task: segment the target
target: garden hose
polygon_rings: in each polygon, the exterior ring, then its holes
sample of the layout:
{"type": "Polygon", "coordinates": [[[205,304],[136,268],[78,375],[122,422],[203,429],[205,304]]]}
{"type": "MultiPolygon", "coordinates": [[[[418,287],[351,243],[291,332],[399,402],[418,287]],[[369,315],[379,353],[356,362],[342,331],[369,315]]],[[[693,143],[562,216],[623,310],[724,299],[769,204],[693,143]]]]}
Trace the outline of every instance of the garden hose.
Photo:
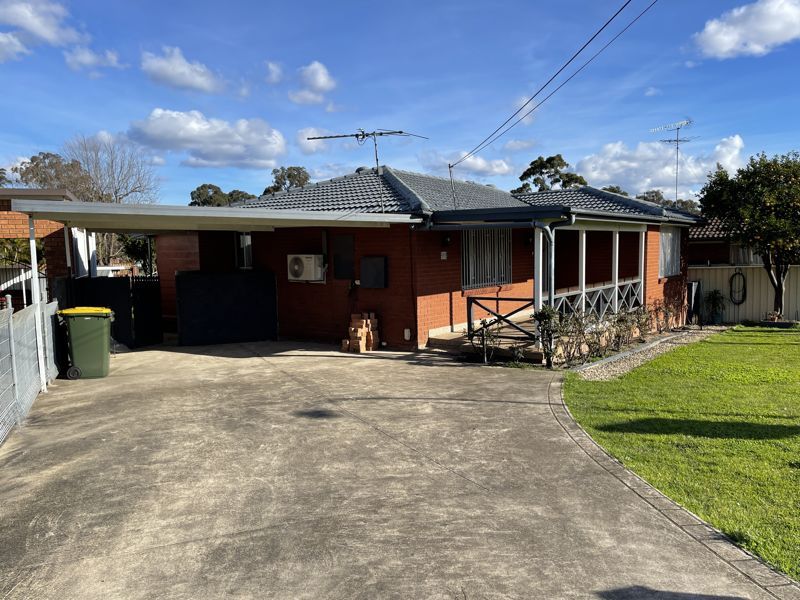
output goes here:
{"type": "Polygon", "coordinates": [[[736,306],[740,306],[746,301],[747,295],[747,287],[745,275],[737,268],[736,272],[731,275],[729,282],[729,298],[732,304],[736,306]]]}

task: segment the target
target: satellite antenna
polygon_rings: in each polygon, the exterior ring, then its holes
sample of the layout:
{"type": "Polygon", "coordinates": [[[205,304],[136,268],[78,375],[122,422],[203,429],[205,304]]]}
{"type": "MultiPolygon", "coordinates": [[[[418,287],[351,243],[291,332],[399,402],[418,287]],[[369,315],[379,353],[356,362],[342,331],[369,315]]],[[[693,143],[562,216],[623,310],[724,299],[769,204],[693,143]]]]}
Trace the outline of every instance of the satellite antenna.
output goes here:
{"type": "MultiPolygon", "coordinates": [[[[359,145],[363,145],[369,137],[373,140],[376,169],[376,173],[380,176],[380,168],[377,137],[390,136],[415,137],[428,140],[427,137],[399,130],[393,130],[379,129],[369,132],[359,128],[356,133],[350,134],[341,134],[321,136],[306,137],[308,141],[315,140],[354,138],[359,145]]],[[[385,212],[382,190],[380,195],[381,209],[381,213],[385,212]]]]}
{"type": "Polygon", "coordinates": [[[680,133],[681,129],[689,127],[693,125],[693,120],[689,118],[675,123],[663,125],[650,130],[651,133],[658,133],[664,131],[670,132],[675,131],[675,137],[658,140],[666,144],[675,145],[676,152],[675,175],[675,201],[678,201],[679,162],[679,152],[680,144],[689,142],[697,138],[681,138],[680,133]]]}

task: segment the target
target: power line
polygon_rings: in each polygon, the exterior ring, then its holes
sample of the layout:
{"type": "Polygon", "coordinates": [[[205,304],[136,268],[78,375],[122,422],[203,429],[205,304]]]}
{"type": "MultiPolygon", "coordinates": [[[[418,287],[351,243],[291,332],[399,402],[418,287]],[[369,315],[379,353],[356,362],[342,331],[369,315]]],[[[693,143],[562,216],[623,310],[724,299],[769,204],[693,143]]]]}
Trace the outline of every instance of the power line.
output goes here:
{"type": "Polygon", "coordinates": [[[604,23],[602,27],[595,32],[570,58],[567,62],[566,61],[552,77],[543,85],[524,103],[518,109],[471,151],[450,166],[455,166],[478,151],[478,150],[485,141],[490,138],[506,125],[540,94],[547,86],[571,64],[614,20],[633,0],[626,0],[622,6],[604,23]]]}
{"type": "Polygon", "coordinates": [[[541,106],[594,61],[598,57],[611,45],[629,29],[656,4],[659,0],[653,0],[650,4],[583,64],[544,98],[513,123],[505,129],[492,137],[485,139],[470,155],[466,155],[451,166],[455,166],[470,156],[482,150],[507,133],[541,106]]]}

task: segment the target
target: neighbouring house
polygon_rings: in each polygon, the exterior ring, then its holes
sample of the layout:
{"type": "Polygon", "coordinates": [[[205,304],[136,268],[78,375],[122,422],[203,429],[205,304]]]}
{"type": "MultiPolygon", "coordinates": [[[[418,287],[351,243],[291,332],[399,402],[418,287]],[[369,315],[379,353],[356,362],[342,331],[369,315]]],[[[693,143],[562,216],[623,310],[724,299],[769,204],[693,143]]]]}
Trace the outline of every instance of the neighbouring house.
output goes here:
{"type": "MultiPolygon", "coordinates": [[[[533,304],[526,314],[551,301],[561,311],[581,310],[598,313],[656,303],[670,304],[683,319],[686,301],[688,227],[698,222],[695,216],[589,187],[524,194],[515,196],[490,186],[387,168],[361,168],[353,174],[261,197],[238,206],[242,213],[287,214],[287,222],[268,231],[185,231],[157,236],[157,257],[164,315],[173,325],[178,319],[180,302],[174,274],[191,270],[210,273],[254,272],[274,274],[277,329],[281,337],[333,341],[344,336],[352,312],[374,311],[380,316],[383,338],[391,348],[424,348],[432,335],[466,328],[469,298],[480,298],[501,313],[510,313],[528,302],[533,304]],[[331,223],[294,225],[288,215],[313,214],[341,215],[331,223]],[[309,279],[291,277],[291,260],[308,260],[309,279]],[[381,226],[345,223],[358,215],[371,215],[381,226]],[[555,249],[552,264],[548,258],[551,246],[555,249]]],[[[223,296],[224,289],[205,291],[223,296]]],[[[486,314],[476,311],[473,320],[486,314]]]]}
{"type": "MultiPolygon", "coordinates": [[[[699,300],[710,291],[719,289],[726,298],[723,318],[727,322],[758,321],[765,318],[774,308],[774,290],[765,271],[761,257],[750,248],[730,240],[718,219],[711,219],[690,228],[688,238],[688,279],[699,287],[696,295],[699,300]]],[[[800,321],[800,266],[795,265],[790,267],[785,284],[784,303],[784,317],[800,321]]]]}

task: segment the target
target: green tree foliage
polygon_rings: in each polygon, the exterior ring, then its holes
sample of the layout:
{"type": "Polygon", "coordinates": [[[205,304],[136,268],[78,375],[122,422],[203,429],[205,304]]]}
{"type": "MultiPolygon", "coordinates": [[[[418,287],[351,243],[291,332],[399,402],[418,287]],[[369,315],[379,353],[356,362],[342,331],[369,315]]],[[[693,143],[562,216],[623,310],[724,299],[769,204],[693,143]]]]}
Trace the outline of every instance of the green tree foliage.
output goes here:
{"type": "Polygon", "coordinates": [[[304,167],[298,166],[290,166],[277,168],[272,170],[273,182],[270,186],[266,187],[263,193],[268,194],[280,191],[285,191],[297,187],[302,187],[308,184],[310,176],[304,167]]]}
{"type": "Polygon", "coordinates": [[[624,196],[629,196],[628,192],[624,190],[619,186],[616,185],[613,185],[600,188],[604,191],[624,196]]]}
{"type": "Polygon", "coordinates": [[[235,189],[228,193],[228,196],[230,204],[233,204],[256,198],[256,196],[247,192],[235,189]]]}
{"type": "Polygon", "coordinates": [[[91,200],[97,199],[92,180],[89,174],[77,160],[68,160],[59,154],[47,152],[41,152],[13,167],[12,171],[23,185],[30,187],[57,189],[67,189],[80,199],[91,200]]]}
{"type": "Polygon", "coordinates": [[[531,182],[539,191],[543,191],[555,188],[567,189],[587,185],[586,180],[580,175],[565,170],[570,167],[561,154],[546,157],[541,156],[531,162],[526,170],[520,175],[519,180],[524,183],[518,188],[514,189],[510,193],[524,193],[532,191],[531,182]]]}
{"type": "Polygon", "coordinates": [[[188,206],[230,206],[230,201],[228,195],[219,187],[213,184],[202,184],[190,193],[191,200],[188,206]]]}
{"type": "Polygon", "coordinates": [[[0,168],[0,188],[5,187],[11,183],[11,181],[8,176],[5,168],[0,168]]]}
{"type": "Polygon", "coordinates": [[[661,190],[654,189],[646,191],[636,196],[637,199],[648,201],[670,209],[675,209],[697,215],[701,213],[699,203],[690,199],[682,199],[674,200],[666,198],[661,190]]]}
{"type": "Polygon", "coordinates": [[[125,256],[129,258],[133,263],[139,265],[149,274],[154,272],[155,258],[155,245],[146,235],[140,234],[120,234],[119,237],[125,256]]]}
{"type": "Polygon", "coordinates": [[[770,158],[763,153],[754,157],[732,177],[719,165],[714,173],[709,174],[708,180],[701,192],[702,213],[705,217],[718,219],[732,240],[751,248],[762,257],[764,268],[774,289],[774,312],[782,314],[785,281],[790,265],[800,263],[800,154],[792,152],[770,158]]]}

